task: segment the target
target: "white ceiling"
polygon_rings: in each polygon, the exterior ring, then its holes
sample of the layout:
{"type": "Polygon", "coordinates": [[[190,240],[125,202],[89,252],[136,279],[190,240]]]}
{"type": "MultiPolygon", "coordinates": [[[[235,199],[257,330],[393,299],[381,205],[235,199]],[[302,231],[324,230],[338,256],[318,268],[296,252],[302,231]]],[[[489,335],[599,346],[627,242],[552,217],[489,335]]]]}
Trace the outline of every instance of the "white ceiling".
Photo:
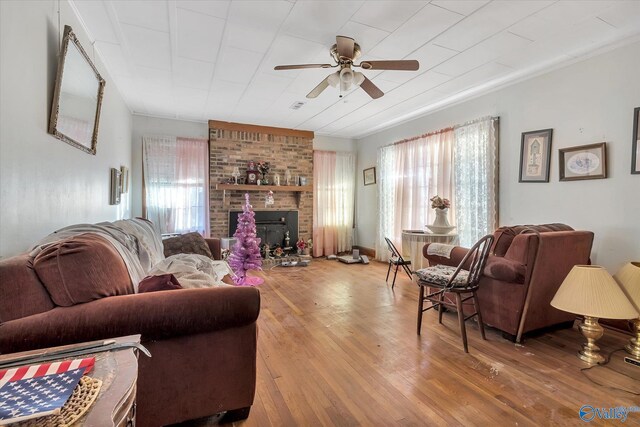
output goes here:
{"type": "Polygon", "coordinates": [[[132,111],[138,114],[198,121],[218,120],[311,130],[321,134],[343,137],[360,137],[486,90],[587,55],[598,49],[633,39],[640,33],[640,1],[589,0],[585,1],[442,0],[406,1],[250,1],[158,0],[152,1],[70,0],[108,70],[116,85],[132,111]],[[362,48],[362,59],[418,59],[421,67],[417,72],[388,71],[384,72],[365,71],[366,75],[386,93],[382,98],[373,101],[363,90],[355,89],[340,99],[336,88],[328,87],[317,99],[305,99],[306,94],[332,71],[324,69],[273,71],[274,65],[330,62],[329,50],[338,34],[355,38],[362,48]],[[290,108],[298,100],[306,104],[296,111],[290,108]]]}

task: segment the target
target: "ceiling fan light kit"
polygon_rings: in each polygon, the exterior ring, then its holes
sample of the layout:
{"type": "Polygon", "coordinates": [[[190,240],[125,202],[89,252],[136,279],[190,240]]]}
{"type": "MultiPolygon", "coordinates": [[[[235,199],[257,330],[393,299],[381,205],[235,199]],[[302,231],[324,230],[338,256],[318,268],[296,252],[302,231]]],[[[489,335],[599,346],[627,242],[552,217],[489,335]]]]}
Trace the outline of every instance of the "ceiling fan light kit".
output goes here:
{"type": "Polygon", "coordinates": [[[352,38],[343,36],[336,36],[336,42],[330,50],[330,55],[337,64],[312,64],[284,65],[276,66],[274,70],[285,70],[315,68],[331,68],[340,67],[339,70],[329,75],[307,94],[307,98],[315,98],[329,86],[340,88],[340,95],[354,86],[362,88],[371,98],[376,99],[385,94],[378,87],[361,72],[353,71],[352,67],[359,67],[365,70],[382,70],[415,71],[419,70],[419,62],[415,60],[395,60],[373,61],[363,61],[359,64],[353,63],[361,54],[360,46],[352,38]]]}

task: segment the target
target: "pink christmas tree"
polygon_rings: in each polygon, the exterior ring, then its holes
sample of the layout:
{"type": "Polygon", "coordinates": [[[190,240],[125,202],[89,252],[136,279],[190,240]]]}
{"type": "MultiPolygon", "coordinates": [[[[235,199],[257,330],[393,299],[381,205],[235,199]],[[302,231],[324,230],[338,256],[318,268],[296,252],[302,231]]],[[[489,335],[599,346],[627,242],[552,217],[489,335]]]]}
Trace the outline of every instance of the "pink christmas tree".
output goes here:
{"type": "Polygon", "coordinates": [[[237,286],[251,286],[261,284],[264,280],[258,277],[247,276],[247,271],[252,269],[261,270],[262,260],[260,253],[260,239],[256,237],[255,214],[249,201],[249,194],[245,194],[245,204],[243,208],[243,213],[239,215],[237,228],[234,234],[237,240],[228,259],[228,263],[235,274],[233,279],[237,286]]]}

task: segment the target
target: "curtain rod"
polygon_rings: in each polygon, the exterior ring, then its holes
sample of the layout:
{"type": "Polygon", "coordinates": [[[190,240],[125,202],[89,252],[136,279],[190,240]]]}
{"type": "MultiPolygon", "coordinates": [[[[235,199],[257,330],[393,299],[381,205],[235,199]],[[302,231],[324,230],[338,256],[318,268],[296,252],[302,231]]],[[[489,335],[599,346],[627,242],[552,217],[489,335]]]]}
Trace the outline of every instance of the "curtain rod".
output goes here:
{"type": "Polygon", "coordinates": [[[495,120],[499,120],[499,116],[484,116],[464,123],[453,126],[454,130],[460,127],[476,123],[480,121],[489,119],[495,121],[495,120]]]}
{"type": "Polygon", "coordinates": [[[413,141],[422,138],[424,138],[438,134],[443,133],[450,131],[455,129],[453,127],[449,127],[447,128],[446,128],[424,134],[410,138],[397,141],[388,145],[395,145],[413,141]]]}
{"type": "Polygon", "coordinates": [[[463,123],[465,124],[456,125],[445,128],[435,131],[427,133],[417,136],[405,139],[400,140],[384,146],[382,147],[386,147],[404,143],[413,141],[418,139],[423,138],[442,133],[447,132],[451,130],[454,130],[462,126],[472,124],[481,120],[489,119],[494,120],[499,120],[499,116],[486,116],[470,121],[463,123]]]}

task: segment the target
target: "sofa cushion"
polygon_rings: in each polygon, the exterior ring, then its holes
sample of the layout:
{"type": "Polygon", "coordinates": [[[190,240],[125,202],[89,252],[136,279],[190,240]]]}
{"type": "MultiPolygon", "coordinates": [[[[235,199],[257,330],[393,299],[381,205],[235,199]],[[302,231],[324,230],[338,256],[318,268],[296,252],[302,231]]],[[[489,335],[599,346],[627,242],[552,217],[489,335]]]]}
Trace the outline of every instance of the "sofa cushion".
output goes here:
{"type": "Polygon", "coordinates": [[[31,256],[27,253],[0,260],[0,323],[29,316],[50,310],[55,307],[46,289],[40,281],[34,270],[31,256]]]}
{"type": "Polygon", "coordinates": [[[212,259],[213,257],[208,244],[202,235],[196,232],[189,233],[163,240],[165,258],[166,257],[182,253],[202,255],[212,259]]]}
{"type": "Polygon", "coordinates": [[[105,238],[93,233],[85,233],[62,240],[51,245],[42,250],[34,259],[34,269],[49,293],[54,303],[58,306],[70,306],[110,296],[132,294],[133,288],[126,265],[117,251],[105,238]]]}
{"type": "Polygon", "coordinates": [[[490,256],[487,261],[484,271],[485,275],[494,279],[506,282],[519,283],[524,283],[525,267],[522,263],[501,257],[490,256]]]}
{"type": "Polygon", "coordinates": [[[162,274],[160,275],[154,275],[145,277],[138,285],[138,293],[161,291],[165,290],[169,290],[184,289],[173,274],[162,274]]]}
{"type": "Polygon", "coordinates": [[[550,223],[552,224],[530,225],[504,226],[497,229],[494,233],[494,238],[495,240],[491,252],[493,255],[502,257],[506,254],[514,238],[523,231],[528,229],[540,232],[569,231],[573,231],[573,228],[565,224],[559,223],[550,223]]]}
{"type": "Polygon", "coordinates": [[[500,257],[504,256],[512,242],[516,234],[514,227],[499,227],[494,233],[494,239],[495,241],[492,248],[491,253],[496,256],[500,257]]]}

